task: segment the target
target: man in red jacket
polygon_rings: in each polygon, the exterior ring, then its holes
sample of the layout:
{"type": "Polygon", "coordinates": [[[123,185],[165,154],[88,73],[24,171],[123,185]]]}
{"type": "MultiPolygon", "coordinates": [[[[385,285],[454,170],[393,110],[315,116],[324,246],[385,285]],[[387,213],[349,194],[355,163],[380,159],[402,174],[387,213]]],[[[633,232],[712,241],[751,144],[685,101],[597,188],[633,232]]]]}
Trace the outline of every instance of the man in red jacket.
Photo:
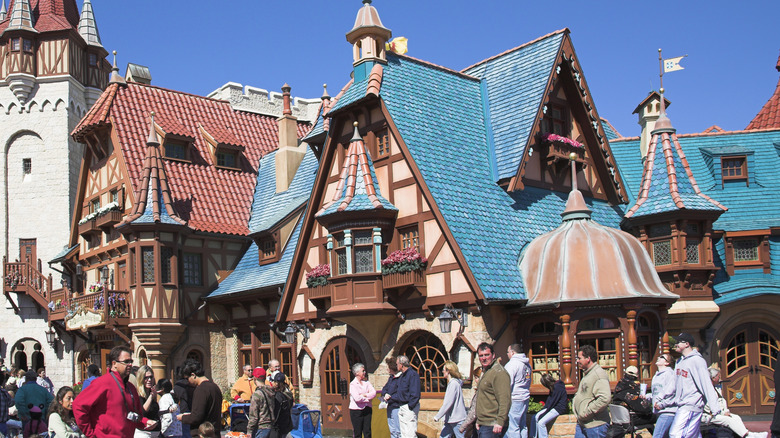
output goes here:
{"type": "Polygon", "coordinates": [[[117,346],[110,351],[108,359],[111,364],[110,372],[94,380],[87,389],[80,393],[73,403],[73,413],[77,424],[83,434],[90,438],[95,437],[99,438],[132,437],[135,429],[153,429],[157,421],[141,418],[142,406],[135,386],[127,381],[132,369],[133,362],[130,349],[126,346],[117,346]]]}

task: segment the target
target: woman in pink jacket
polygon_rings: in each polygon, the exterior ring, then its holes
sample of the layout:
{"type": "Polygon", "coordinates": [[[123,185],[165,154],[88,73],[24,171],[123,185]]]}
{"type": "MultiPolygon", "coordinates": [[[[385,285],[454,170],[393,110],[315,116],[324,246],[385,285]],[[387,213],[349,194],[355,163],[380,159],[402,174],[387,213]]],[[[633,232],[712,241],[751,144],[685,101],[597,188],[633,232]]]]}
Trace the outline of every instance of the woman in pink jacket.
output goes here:
{"type": "Polygon", "coordinates": [[[372,412],[371,401],[376,395],[376,391],[372,385],[367,379],[368,375],[364,366],[361,362],[353,365],[352,370],[355,377],[350,385],[350,402],[349,406],[354,438],[371,438],[371,426],[372,412]]]}

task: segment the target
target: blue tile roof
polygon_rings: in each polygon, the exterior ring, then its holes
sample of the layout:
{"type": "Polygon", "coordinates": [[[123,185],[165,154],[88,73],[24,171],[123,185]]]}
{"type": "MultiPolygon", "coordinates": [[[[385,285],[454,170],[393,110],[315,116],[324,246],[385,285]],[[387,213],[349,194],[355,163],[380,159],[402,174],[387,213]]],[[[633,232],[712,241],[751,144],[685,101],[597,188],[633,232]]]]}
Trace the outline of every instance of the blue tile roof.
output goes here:
{"type": "MultiPolygon", "coordinates": [[[[746,131],[716,134],[687,135],[680,137],[679,141],[701,190],[706,194],[730,209],[713,224],[714,229],[728,231],[765,230],[771,227],[780,226],[780,180],[776,177],[780,172],[780,162],[776,148],[780,141],[780,130],[751,132],[746,131]],[[749,186],[742,182],[723,182],[721,178],[719,156],[734,154],[748,155],[749,186]]],[[[713,288],[715,301],[719,306],[739,300],[767,294],[780,295],[780,238],[770,235],[770,253],[772,272],[766,275],[761,269],[735,270],[733,275],[729,275],[725,268],[725,246],[722,238],[714,242],[714,263],[721,268],[715,275],[713,288]]],[[[625,179],[633,202],[641,180],[642,167],[638,139],[633,138],[628,140],[611,141],[611,146],[621,172],[625,179]]]]}
{"type": "Polygon", "coordinates": [[[305,135],[302,141],[306,142],[313,138],[325,133],[324,123],[324,119],[322,115],[322,107],[319,112],[313,128],[305,135]]]}
{"type": "Polygon", "coordinates": [[[514,177],[523,158],[535,117],[540,109],[547,82],[555,66],[555,60],[564,36],[564,31],[560,31],[468,68],[463,72],[485,81],[488,98],[489,114],[495,152],[495,161],[498,179],[502,179],[514,177]]]}
{"type": "Polygon", "coordinates": [[[67,255],[71,253],[73,251],[81,245],[77,244],[75,246],[69,247],[66,246],[65,248],[53,257],[49,263],[57,263],[63,261],[67,255]]]}
{"type": "Polygon", "coordinates": [[[332,113],[365,97],[369,81],[368,77],[363,80],[354,82],[344,93],[328,112],[332,113]]]}
{"type": "Polygon", "coordinates": [[[274,226],[296,209],[306,203],[309,198],[318,166],[318,162],[313,152],[308,149],[288,189],[280,193],[276,193],[275,156],[277,151],[271,152],[260,159],[258,173],[249,224],[248,223],[250,234],[266,231],[274,226]]]}
{"type": "Polygon", "coordinates": [[[613,128],[605,119],[601,119],[601,123],[605,133],[608,140],[613,140],[620,137],[616,131],[613,128]]]}
{"type": "MultiPolygon", "coordinates": [[[[487,300],[496,301],[522,300],[526,298],[517,264],[522,248],[537,236],[555,228],[561,223],[560,213],[564,210],[567,194],[529,187],[510,195],[498,186],[492,178],[482,102],[482,91],[480,81],[406,57],[388,54],[380,95],[384,101],[421,174],[478,283],[487,300]],[[441,130],[429,127],[446,127],[446,134],[441,130]]],[[[590,200],[594,220],[608,226],[618,226],[623,212],[603,202],[590,200]]],[[[502,130],[508,123],[514,131],[526,128],[513,119],[492,125],[502,130]]]]}
{"type": "Polygon", "coordinates": [[[241,259],[233,272],[223,281],[206,298],[224,297],[229,295],[247,292],[276,286],[283,287],[286,282],[296,247],[299,239],[301,227],[305,213],[301,216],[289,240],[286,245],[279,261],[274,263],[259,266],[259,249],[254,241],[241,259]]]}
{"type": "MultiPolygon", "coordinates": [[[[715,230],[735,231],[765,229],[775,226],[780,226],[780,181],[777,177],[780,173],[780,161],[774,144],[780,144],[780,130],[752,132],[744,131],[719,134],[684,135],[678,138],[701,191],[730,209],[714,223],[715,230]],[[723,182],[721,178],[719,159],[713,153],[730,153],[735,150],[754,151],[753,155],[748,157],[748,173],[753,181],[749,186],[742,182],[723,182]]],[[[626,140],[614,140],[610,143],[633,204],[639,191],[642,175],[642,167],[638,138],[633,138],[626,140]]]]}
{"type": "MultiPolygon", "coordinates": [[[[158,223],[154,218],[154,205],[153,198],[155,191],[150,187],[147,192],[147,201],[143,214],[131,222],[135,224],[149,224],[158,223]]],[[[159,206],[161,206],[159,213],[159,223],[164,224],[180,225],[180,223],[175,220],[168,214],[163,197],[163,192],[158,180],[156,182],[158,186],[156,191],[159,195],[159,206]]]]}
{"type": "Polygon", "coordinates": [[[696,193],[693,186],[694,182],[689,177],[672,141],[664,141],[657,135],[652,137],[656,144],[648,149],[648,157],[653,157],[652,164],[652,175],[650,179],[650,186],[645,194],[638,190],[639,198],[630,209],[629,214],[634,218],[681,210],[698,211],[707,211],[720,212],[724,209],[702,196],[696,193]],[[671,152],[673,169],[669,169],[666,154],[667,150],[671,152]],[[675,191],[682,203],[682,207],[677,205],[673,196],[675,191]],[[671,171],[674,175],[676,182],[674,188],[670,182],[671,171]]]}

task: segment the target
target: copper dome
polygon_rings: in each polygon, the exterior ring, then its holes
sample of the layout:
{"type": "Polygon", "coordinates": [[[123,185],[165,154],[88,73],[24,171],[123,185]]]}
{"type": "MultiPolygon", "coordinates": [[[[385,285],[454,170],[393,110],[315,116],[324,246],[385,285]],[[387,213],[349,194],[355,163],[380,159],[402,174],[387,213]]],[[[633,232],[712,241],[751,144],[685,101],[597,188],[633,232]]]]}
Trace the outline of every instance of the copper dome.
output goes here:
{"type": "Polygon", "coordinates": [[[670,303],[679,298],[664,287],[646,250],[634,236],[620,230],[600,225],[590,219],[590,211],[579,191],[575,189],[570,194],[563,216],[563,222],[557,229],[536,238],[526,247],[521,256],[519,266],[528,300],[527,306],[571,304],[597,301],[664,301],[670,303]]]}

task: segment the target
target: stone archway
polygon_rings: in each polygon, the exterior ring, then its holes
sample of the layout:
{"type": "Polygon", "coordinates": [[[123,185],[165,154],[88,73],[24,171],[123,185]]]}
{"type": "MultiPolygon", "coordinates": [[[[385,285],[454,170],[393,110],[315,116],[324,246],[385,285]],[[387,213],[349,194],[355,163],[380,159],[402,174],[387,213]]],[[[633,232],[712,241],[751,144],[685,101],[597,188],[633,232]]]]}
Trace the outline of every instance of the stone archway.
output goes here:
{"type": "Polygon", "coordinates": [[[45,367],[45,357],[42,351],[42,344],[33,338],[23,338],[18,341],[11,347],[9,356],[10,356],[12,366],[26,371],[31,369],[36,370],[41,367],[45,367]]]}

